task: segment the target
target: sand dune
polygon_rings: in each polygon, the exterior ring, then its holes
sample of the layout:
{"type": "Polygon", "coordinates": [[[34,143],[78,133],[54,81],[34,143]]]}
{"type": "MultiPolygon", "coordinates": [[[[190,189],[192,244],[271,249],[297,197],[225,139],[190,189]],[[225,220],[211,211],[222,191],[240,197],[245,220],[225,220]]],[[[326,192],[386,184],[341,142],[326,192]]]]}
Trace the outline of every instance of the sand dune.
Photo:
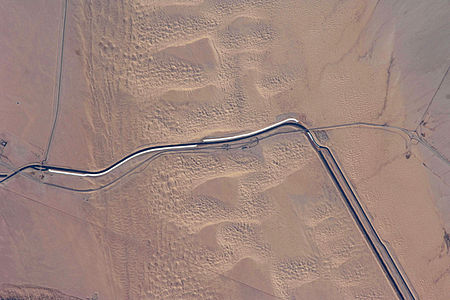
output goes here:
{"type": "MultiPolygon", "coordinates": [[[[420,2],[332,1],[219,0],[123,1],[68,1],[64,45],[62,49],[63,2],[0,3],[1,94],[0,137],[8,145],[0,149],[2,171],[43,160],[48,150],[48,164],[91,170],[103,168],[139,148],[150,145],[199,141],[203,138],[257,130],[287,117],[295,117],[310,128],[367,122],[399,128],[350,126],[325,128],[314,133],[319,141],[332,149],[377,230],[403,268],[420,299],[446,299],[450,278],[450,258],[448,248],[448,137],[448,77],[427,111],[427,107],[448,65],[448,5],[443,1],[420,2]],[[57,106],[58,112],[51,148],[47,146],[57,106]],[[424,140],[410,141],[405,132],[415,130],[424,140]],[[60,82],[58,57],[63,54],[60,82]],[[60,105],[55,100],[60,83],[60,105]]],[[[241,148],[166,154],[137,169],[110,187],[91,193],[76,193],[41,184],[52,183],[83,187],[107,182],[111,177],[88,181],[36,172],[15,178],[0,188],[0,265],[0,296],[69,299],[277,299],[394,299],[396,295],[313,148],[299,132],[274,135],[241,148]]]]}

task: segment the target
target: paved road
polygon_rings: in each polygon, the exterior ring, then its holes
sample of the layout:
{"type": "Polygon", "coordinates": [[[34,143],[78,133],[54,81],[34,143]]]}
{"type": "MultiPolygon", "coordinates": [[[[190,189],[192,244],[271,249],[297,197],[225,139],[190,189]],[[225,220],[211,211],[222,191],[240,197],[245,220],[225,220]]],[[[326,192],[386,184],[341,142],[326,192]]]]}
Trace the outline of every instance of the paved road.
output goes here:
{"type": "Polygon", "coordinates": [[[95,171],[91,171],[60,167],[41,164],[29,164],[9,174],[0,174],[0,184],[19,174],[29,169],[71,176],[88,177],[96,177],[105,175],[129,161],[139,156],[153,152],[160,153],[172,151],[181,151],[189,149],[193,150],[198,148],[200,150],[201,146],[221,144],[225,146],[231,143],[255,137],[282,127],[294,127],[305,134],[308,140],[317,153],[323,164],[345,201],[345,203],[358,227],[361,231],[387,278],[400,299],[417,299],[416,293],[398,263],[393,257],[390,251],[376,231],[353,190],[329,148],[319,144],[315,139],[309,129],[304,126],[297,120],[293,118],[289,118],[264,128],[248,133],[233,136],[217,138],[207,138],[198,143],[190,143],[149,147],[137,151],[130,154],[113,164],[101,170],[95,171]]]}
{"type": "Polygon", "coordinates": [[[370,248],[377,259],[386,276],[391,283],[399,298],[402,299],[416,299],[418,298],[415,292],[402,269],[399,263],[395,261],[393,256],[376,231],[356,195],[342,171],[329,148],[319,145],[315,140],[311,133],[307,132],[306,134],[310,142],[316,150],[320,158],[331,177],[333,181],[343,197],[346,205],[356,224],[365,237],[370,248]]]}

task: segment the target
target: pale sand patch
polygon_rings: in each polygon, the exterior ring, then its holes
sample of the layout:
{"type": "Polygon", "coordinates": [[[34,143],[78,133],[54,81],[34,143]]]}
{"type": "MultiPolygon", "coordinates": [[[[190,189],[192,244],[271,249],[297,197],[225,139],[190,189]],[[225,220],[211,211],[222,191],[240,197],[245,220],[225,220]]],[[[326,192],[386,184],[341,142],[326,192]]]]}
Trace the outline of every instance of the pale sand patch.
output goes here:
{"type": "MultiPolygon", "coordinates": [[[[233,268],[226,273],[227,275],[236,280],[243,282],[252,287],[256,288],[269,294],[273,294],[273,290],[271,280],[268,274],[267,266],[262,265],[250,257],[245,257],[235,264],[233,268]]],[[[243,288],[238,291],[237,297],[240,299],[254,299],[255,295],[254,292],[249,294],[248,289],[243,288]]],[[[262,299],[266,298],[271,299],[272,297],[266,295],[262,299]]]]}
{"type": "Polygon", "coordinates": [[[225,204],[233,206],[238,202],[239,191],[238,188],[238,179],[230,177],[221,177],[217,178],[211,179],[201,184],[193,189],[193,194],[197,196],[204,196],[215,197],[224,202],[225,204]]]}
{"type": "Polygon", "coordinates": [[[195,65],[202,65],[210,69],[214,69],[217,64],[217,56],[213,48],[211,40],[208,38],[204,38],[197,41],[180,46],[174,47],[170,47],[163,50],[163,53],[174,57],[195,65]]]}

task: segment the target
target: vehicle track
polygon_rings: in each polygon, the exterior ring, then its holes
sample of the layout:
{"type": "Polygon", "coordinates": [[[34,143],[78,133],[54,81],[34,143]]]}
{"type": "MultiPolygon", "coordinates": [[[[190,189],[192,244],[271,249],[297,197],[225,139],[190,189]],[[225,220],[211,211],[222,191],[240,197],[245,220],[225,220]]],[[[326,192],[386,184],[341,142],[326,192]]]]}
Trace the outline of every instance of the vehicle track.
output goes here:
{"type": "Polygon", "coordinates": [[[68,0],[65,0],[64,3],[63,16],[61,34],[61,49],[59,59],[59,69],[58,73],[57,92],[55,104],[55,112],[51,130],[48,142],[42,163],[43,165],[47,161],[52,141],[53,141],[54,134],[58,117],[60,108],[61,84],[62,78],[63,64],[64,44],[66,24],[67,8],[68,4],[68,0]]]}

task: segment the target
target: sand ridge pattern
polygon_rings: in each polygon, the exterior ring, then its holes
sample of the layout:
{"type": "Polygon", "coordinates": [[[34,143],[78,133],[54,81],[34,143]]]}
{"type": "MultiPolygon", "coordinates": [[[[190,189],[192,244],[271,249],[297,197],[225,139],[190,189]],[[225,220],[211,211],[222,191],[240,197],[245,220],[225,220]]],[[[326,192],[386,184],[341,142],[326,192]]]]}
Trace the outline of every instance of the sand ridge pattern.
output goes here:
{"type": "Polygon", "coordinates": [[[74,297],[63,293],[55,289],[45,288],[36,286],[28,285],[22,285],[2,284],[0,287],[0,299],[11,300],[25,300],[29,299],[50,300],[80,300],[83,298],[74,297]]]}
{"type": "Polygon", "coordinates": [[[91,204],[107,214],[108,223],[103,225],[121,233],[130,232],[140,233],[134,239],[148,239],[148,244],[132,245],[113,239],[108,241],[115,249],[112,253],[117,272],[116,276],[125,286],[130,285],[130,297],[140,291],[131,289],[136,283],[141,282],[146,297],[155,298],[191,297],[208,295],[221,298],[236,293],[236,298],[257,297],[258,293],[247,286],[251,283],[244,280],[243,285],[217,275],[223,273],[230,276],[246,266],[245,272],[267,283],[263,290],[279,297],[286,297],[303,284],[325,277],[335,278],[334,285],[344,293],[363,296],[367,293],[387,296],[392,292],[340,199],[337,193],[323,170],[317,175],[316,182],[327,186],[325,195],[314,193],[299,203],[293,202],[292,197],[305,198],[303,194],[310,186],[303,186],[283,193],[279,192],[294,185],[285,182],[285,174],[292,174],[290,181],[300,181],[316,168],[321,170],[321,166],[304,137],[293,135],[290,139],[280,138],[272,139],[246,153],[239,151],[168,156],[154,162],[146,172],[131,179],[134,185],[120,187],[122,201],[117,202],[117,189],[103,192],[108,202],[95,200],[91,204]],[[332,235],[343,239],[354,236],[348,247],[335,252],[328,251],[326,260],[321,256],[321,252],[334,247],[334,242],[325,236],[330,234],[329,227],[335,228],[332,235]],[[375,275],[374,280],[385,286],[381,289],[366,291],[366,277],[375,275]],[[350,270],[340,270],[349,259],[360,261],[357,276],[350,270]],[[228,200],[229,194],[228,190],[221,196],[224,183],[229,190],[229,176],[235,179],[232,187],[237,190],[235,195],[236,199],[228,200]],[[144,280],[139,279],[137,271],[126,266],[131,264],[145,264],[144,280]],[[153,196],[131,198],[129,188],[153,196]],[[303,213],[306,220],[318,220],[311,227],[302,225],[303,213]],[[322,212],[317,219],[313,216],[322,211],[320,206],[330,206],[328,213],[322,212]],[[208,183],[216,190],[212,193],[205,189],[208,183]],[[283,152],[290,153],[286,159],[279,160],[283,152]],[[300,148],[295,151],[287,151],[293,144],[300,148]],[[219,179],[205,180],[211,176],[220,175],[219,179]],[[120,263],[124,258],[127,262],[125,266],[120,263]],[[349,281],[353,283],[354,287],[346,286],[349,281]],[[303,164],[304,170],[296,171],[303,164]],[[147,172],[151,175],[145,179],[147,172]],[[146,210],[142,207],[152,207],[146,210]]]}
{"type": "MultiPolygon", "coordinates": [[[[5,97],[0,112],[0,139],[8,144],[1,147],[0,173],[7,173],[23,165],[44,160],[53,118],[51,110],[55,91],[60,87],[60,108],[46,164],[89,171],[102,169],[137,149],[155,145],[198,142],[204,138],[238,135],[293,116],[308,128],[365,122],[389,125],[409,129],[416,127],[447,67],[444,48],[446,25],[441,23],[449,9],[438,0],[425,3],[393,1],[202,0],[68,1],[61,82],[57,85],[58,57],[63,3],[40,0],[23,5],[10,1],[0,5],[0,50],[5,58],[0,80],[5,97]]],[[[0,187],[0,238],[2,242],[0,282],[19,284],[7,287],[13,293],[63,297],[56,290],[18,285],[24,283],[53,288],[82,299],[96,295],[101,299],[392,299],[396,295],[354,222],[339,193],[307,139],[300,132],[282,134],[227,150],[187,152],[158,156],[105,189],[84,193],[65,191],[42,183],[54,183],[84,188],[88,184],[105,183],[112,178],[83,179],[37,171],[13,179],[0,187]]],[[[424,151],[401,133],[380,127],[326,127],[317,134],[318,140],[333,150],[378,231],[402,266],[421,299],[445,299],[450,279],[450,257],[444,247],[447,228],[434,204],[436,190],[443,195],[438,201],[445,207],[445,184],[435,185],[430,169],[446,180],[446,169],[429,161],[424,151]]],[[[422,132],[434,147],[443,147],[445,140],[432,130],[440,121],[437,113],[445,104],[446,80],[425,117],[422,132]]],[[[141,157],[130,168],[144,161],[141,157]]]]}

